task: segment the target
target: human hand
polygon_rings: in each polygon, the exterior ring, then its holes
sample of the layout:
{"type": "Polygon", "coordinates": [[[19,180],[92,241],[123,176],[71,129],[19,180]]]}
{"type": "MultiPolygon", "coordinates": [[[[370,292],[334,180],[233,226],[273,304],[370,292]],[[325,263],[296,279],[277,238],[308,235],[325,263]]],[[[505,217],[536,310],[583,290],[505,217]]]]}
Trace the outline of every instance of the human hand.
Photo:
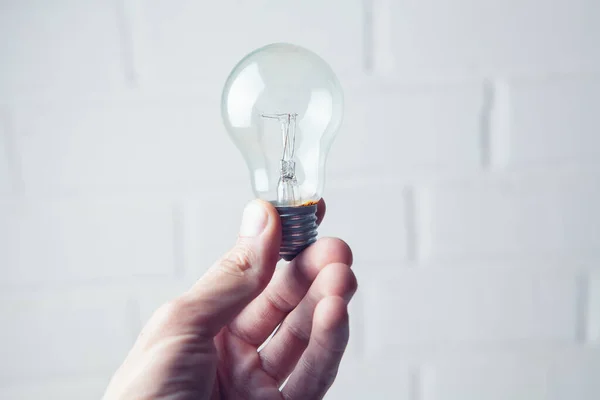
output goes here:
{"type": "MultiPolygon", "coordinates": [[[[254,201],[247,206],[236,245],[185,293],[159,308],[146,324],[124,362],[113,377],[104,396],[103,400],[158,399],[170,400],[231,399],[321,399],[333,382],[349,337],[347,305],[357,288],[356,278],[351,270],[352,256],[350,248],[341,240],[328,238],[320,239],[300,254],[289,264],[275,271],[281,238],[279,215],[273,206],[263,201],[254,201]],[[279,324],[277,332],[264,347],[257,351],[279,324]],[[279,389],[289,375],[286,385],[279,389]]],[[[319,221],[323,217],[325,206],[321,200],[318,213],[319,221]]]]}

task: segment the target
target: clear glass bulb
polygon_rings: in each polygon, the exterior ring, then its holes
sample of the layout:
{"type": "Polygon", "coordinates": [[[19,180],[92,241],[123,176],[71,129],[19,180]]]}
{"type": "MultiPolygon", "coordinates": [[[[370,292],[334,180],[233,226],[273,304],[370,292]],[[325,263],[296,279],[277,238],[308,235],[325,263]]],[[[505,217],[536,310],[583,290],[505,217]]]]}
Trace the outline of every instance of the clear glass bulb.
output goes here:
{"type": "MultiPolygon", "coordinates": [[[[314,206],[322,196],[325,180],[325,169],[328,152],[341,124],[343,113],[343,94],[338,79],[328,64],[316,54],[304,48],[292,44],[276,43],[259,48],[246,56],[234,67],[225,84],[222,96],[222,115],[226,129],[243,156],[249,169],[255,195],[274,204],[280,210],[295,212],[291,208],[314,206]]],[[[286,228],[284,223],[284,243],[286,228]]]]}
{"type": "Polygon", "coordinates": [[[222,114],[227,131],[243,155],[251,174],[252,185],[256,196],[280,206],[296,206],[320,200],[324,186],[326,159],[331,145],[342,121],[343,107],[343,95],[339,82],[329,65],[313,52],[292,44],[277,43],[260,48],[243,58],[235,67],[227,79],[222,96],[222,114]]]}

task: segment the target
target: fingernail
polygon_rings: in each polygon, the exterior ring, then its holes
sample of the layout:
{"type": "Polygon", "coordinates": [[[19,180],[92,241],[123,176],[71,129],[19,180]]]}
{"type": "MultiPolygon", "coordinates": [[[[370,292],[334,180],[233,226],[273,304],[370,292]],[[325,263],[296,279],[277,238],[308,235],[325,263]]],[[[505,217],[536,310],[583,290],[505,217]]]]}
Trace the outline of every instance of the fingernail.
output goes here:
{"type": "Polygon", "coordinates": [[[241,227],[240,230],[240,236],[247,237],[253,237],[257,236],[262,233],[266,225],[267,221],[267,214],[265,209],[257,201],[253,201],[246,207],[243,214],[241,227]]]}

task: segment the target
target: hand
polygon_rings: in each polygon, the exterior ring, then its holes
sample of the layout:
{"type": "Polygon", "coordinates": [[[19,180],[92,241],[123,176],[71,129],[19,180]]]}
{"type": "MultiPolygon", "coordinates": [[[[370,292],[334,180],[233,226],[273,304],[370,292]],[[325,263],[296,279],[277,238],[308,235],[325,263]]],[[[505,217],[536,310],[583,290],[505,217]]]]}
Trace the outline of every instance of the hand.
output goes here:
{"type": "MultiPolygon", "coordinates": [[[[272,205],[262,201],[254,201],[246,208],[237,244],[185,293],[158,309],[143,329],[130,353],[109,384],[103,400],[145,399],[193,400],[206,399],[321,399],[333,382],[349,337],[347,305],[357,288],[356,278],[350,268],[352,261],[351,250],[342,240],[328,238],[320,239],[304,251],[289,264],[275,271],[281,237],[279,217],[272,205]],[[257,350],[278,326],[276,333],[261,350],[257,350]],[[279,389],[289,375],[286,385],[279,389]]],[[[321,201],[318,214],[321,220],[325,207],[321,201]]]]}

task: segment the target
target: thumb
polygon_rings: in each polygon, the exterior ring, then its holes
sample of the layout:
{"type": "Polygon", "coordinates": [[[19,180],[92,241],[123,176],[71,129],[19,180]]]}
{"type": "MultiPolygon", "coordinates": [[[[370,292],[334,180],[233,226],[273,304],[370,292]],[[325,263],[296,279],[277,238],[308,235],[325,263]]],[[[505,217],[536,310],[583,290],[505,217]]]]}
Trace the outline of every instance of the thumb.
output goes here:
{"type": "Polygon", "coordinates": [[[279,215],[273,206],[265,201],[255,200],[247,205],[244,212],[237,242],[234,247],[212,266],[209,270],[189,291],[186,296],[194,309],[194,327],[210,337],[216,335],[222,327],[226,325],[251,301],[263,290],[271,279],[279,258],[279,249],[281,238],[281,232],[279,215]]]}

